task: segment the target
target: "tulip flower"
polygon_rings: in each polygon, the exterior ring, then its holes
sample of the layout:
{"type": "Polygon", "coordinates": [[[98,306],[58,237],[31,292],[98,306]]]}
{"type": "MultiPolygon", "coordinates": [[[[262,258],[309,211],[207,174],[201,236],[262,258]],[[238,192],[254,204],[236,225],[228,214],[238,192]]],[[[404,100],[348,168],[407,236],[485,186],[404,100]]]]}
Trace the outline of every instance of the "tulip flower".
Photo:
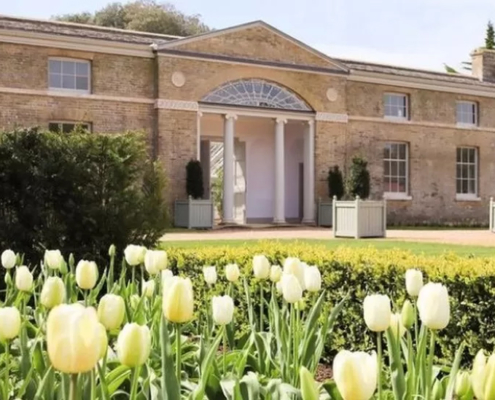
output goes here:
{"type": "Polygon", "coordinates": [[[315,266],[311,266],[304,269],[304,274],[305,288],[310,292],[316,292],[320,290],[321,290],[321,275],[319,269],[315,266]]]}
{"type": "Polygon", "coordinates": [[[143,295],[149,298],[150,298],[153,296],[155,289],[155,282],[154,280],[151,280],[147,281],[143,281],[142,289],[143,295]]]}
{"type": "Polygon", "coordinates": [[[344,350],[338,353],[333,362],[333,377],[340,394],[344,400],[368,400],[372,398],[377,386],[377,379],[378,365],[376,353],[369,354],[362,352],[351,352],[344,350]]]}
{"type": "Polygon", "coordinates": [[[68,374],[75,374],[88,372],[94,369],[99,359],[102,352],[101,348],[102,344],[101,328],[96,311],[93,307],[86,308],[78,303],[69,305],[64,304],[54,307],[50,312],[47,321],[47,342],[48,354],[52,365],[55,369],[68,374]]]}
{"type": "Polygon", "coordinates": [[[21,291],[27,292],[31,291],[31,290],[33,286],[33,276],[32,274],[26,266],[21,266],[16,269],[15,280],[15,284],[18,290],[21,291]]]}
{"type": "Polygon", "coordinates": [[[167,269],[161,271],[161,278],[162,288],[166,286],[166,282],[168,279],[173,277],[173,273],[171,270],[167,269]]]}
{"type": "Polygon", "coordinates": [[[389,327],[394,335],[394,336],[398,337],[397,336],[401,337],[405,334],[406,330],[406,329],[402,323],[402,317],[401,313],[392,313],[391,316],[390,321],[390,325],[389,327]]]}
{"type": "Polygon", "coordinates": [[[61,269],[63,264],[64,264],[64,259],[60,251],[61,250],[46,250],[45,253],[44,258],[44,262],[46,266],[50,269],[55,270],[59,270],[61,269]]]}
{"type": "Polygon", "coordinates": [[[474,393],[476,399],[481,400],[490,400],[495,399],[495,354],[492,354],[487,360],[482,349],[477,354],[473,363],[473,367],[471,377],[471,382],[474,393]]]}
{"type": "Polygon", "coordinates": [[[390,299],[385,295],[376,294],[367,296],[364,300],[363,306],[364,312],[364,317],[366,324],[371,331],[380,332],[387,330],[390,325],[391,315],[391,310],[390,299]]]}
{"type": "Polygon", "coordinates": [[[193,317],[194,301],[192,284],[189,278],[185,279],[180,277],[175,276],[166,280],[166,284],[163,290],[163,311],[165,318],[171,322],[178,323],[184,323],[190,321],[193,317]]]}
{"type": "Polygon", "coordinates": [[[302,290],[305,290],[305,269],[307,264],[303,263],[297,258],[289,257],[284,261],[283,272],[285,274],[290,274],[295,276],[298,280],[302,290]]]}
{"type": "Polygon", "coordinates": [[[156,275],[162,270],[166,269],[168,264],[167,255],[166,251],[160,250],[147,250],[145,255],[144,262],[145,267],[147,271],[150,275],[156,275]]]}
{"type": "Polygon", "coordinates": [[[104,325],[100,323],[101,324],[98,324],[99,337],[100,345],[100,352],[98,360],[102,359],[104,357],[107,352],[108,346],[108,338],[106,330],[104,325]]]}
{"type": "Polygon", "coordinates": [[[235,264],[229,264],[225,266],[225,273],[226,277],[229,282],[235,282],[239,280],[240,274],[239,267],[235,264]]]}
{"type": "Polygon", "coordinates": [[[471,379],[469,373],[466,371],[459,371],[456,378],[455,389],[455,393],[458,398],[462,398],[470,393],[471,389],[471,379]]]}
{"type": "Polygon", "coordinates": [[[433,386],[432,395],[431,399],[443,399],[445,395],[443,386],[440,380],[436,379],[435,380],[433,386]]]}
{"type": "Polygon", "coordinates": [[[274,283],[275,283],[279,282],[282,276],[282,268],[278,265],[272,265],[270,269],[270,280],[274,283]]]}
{"type": "Polygon", "coordinates": [[[318,387],[311,373],[303,366],[300,370],[301,392],[302,400],[319,400],[319,392],[318,387]]]}
{"type": "Polygon", "coordinates": [[[147,360],[149,356],[151,348],[151,334],[149,328],[146,326],[141,326],[135,323],[127,323],[117,337],[117,355],[120,363],[131,368],[143,365],[147,360]]]}
{"type": "Polygon", "coordinates": [[[97,282],[98,276],[98,269],[96,263],[92,261],[81,260],[77,265],[76,270],[76,280],[77,284],[81,289],[90,290],[94,288],[97,282]]]}
{"type": "Polygon", "coordinates": [[[57,277],[48,277],[43,286],[40,297],[40,303],[49,310],[58,305],[59,305],[65,301],[66,294],[66,290],[65,285],[61,278],[57,277]]]}
{"type": "Polygon", "coordinates": [[[406,289],[408,294],[412,297],[417,297],[420,291],[423,286],[423,275],[421,271],[414,269],[410,269],[406,271],[406,289]]]}
{"type": "Polygon", "coordinates": [[[269,278],[270,272],[270,264],[267,258],[263,255],[255,255],[252,262],[254,277],[260,280],[265,280],[269,278]]]}
{"type": "Polygon", "coordinates": [[[136,294],[134,294],[130,296],[129,301],[130,299],[131,308],[134,310],[136,310],[141,300],[140,296],[136,294]]]}
{"type": "Polygon", "coordinates": [[[112,246],[111,244],[108,251],[108,255],[111,257],[115,257],[116,253],[116,247],[113,243],[112,246]]]}
{"type": "Polygon", "coordinates": [[[217,280],[217,275],[216,268],[213,266],[208,266],[203,268],[203,273],[205,281],[209,286],[211,286],[215,284],[217,280]]]}
{"type": "Polygon", "coordinates": [[[437,330],[443,329],[448,325],[450,318],[450,309],[449,298],[447,289],[444,285],[437,283],[432,283],[430,282],[422,288],[419,294],[417,304],[420,318],[423,324],[430,329],[437,330]]]}
{"type": "Polygon", "coordinates": [[[298,279],[295,275],[288,274],[290,275],[283,275],[281,281],[282,289],[282,293],[285,301],[292,304],[298,302],[302,297],[302,289],[298,279]]]}
{"type": "Polygon", "coordinates": [[[226,325],[232,322],[234,311],[234,303],[232,298],[227,295],[222,296],[214,296],[212,299],[212,309],[213,319],[216,324],[221,325],[226,325]]]}
{"type": "Polygon", "coordinates": [[[8,270],[13,268],[16,264],[17,260],[17,256],[16,255],[13,251],[9,249],[4,251],[1,256],[1,262],[3,267],[8,270]]]}
{"type": "Polygon", "coordinates": [[[124,251],[124,255],[127,263],[131,266],[136,266],[142,264],[144,261],[147,250],[144,246],[130,245],[128,245],[124,251]]]}
{"type": "Polygon", "coordinates": [[[279,295],[282,295],[283,293],[282,280],[280,280],[276,283],[275,287],[276,285],[276,290],[279,295]]]}
{"type": "Polygon", "coordinates": [[[20,313],[18,309],[14,307],[0,307],[0,341],[11,340],[15,338],[19,335],[21,326],[21,318],[20,313]]]}
{"type": "Polygon", "coordinates": [[[415,321],[415,315],[413,307],[410,301],[406,300],[403,305],[401,314],[402,324],[407,330],[411,328],[414,325],[415,321]]]}
{"type": "Polygon", "coordinates": [[[119,328],[123,322],[125,314],[125,306],[124,299],[120,296],[113,294],[105,294],[101,299],[98,306],[98,318],[100,323],[108,330],[115,330],[119,328]]]}

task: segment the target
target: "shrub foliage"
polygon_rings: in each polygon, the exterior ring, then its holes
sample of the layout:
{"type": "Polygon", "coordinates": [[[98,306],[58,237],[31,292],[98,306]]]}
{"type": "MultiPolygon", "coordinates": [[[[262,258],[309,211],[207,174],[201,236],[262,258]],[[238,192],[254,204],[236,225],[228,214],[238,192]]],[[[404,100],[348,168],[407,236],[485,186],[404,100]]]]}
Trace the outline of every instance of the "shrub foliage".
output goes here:
{"type": "Polygon", "coordinates": [[[329,197],[333,198],[335,195],[339,201],[344,195],[344,183],[343,176],[341,171],[337,165],[335,165],[329,169],[327,180],[329,197]]]}
{"type": "Polygon", "coordinates": [[[201,199],[204,194],[203,171],[200,161],[196,160],[190,160],[186,166],[186,193],[194,199],[201,199]]]}
{"type": "Polygon", "coordinates": [[[367,168],[367,161],[359,157],[353,157],[352,164],[349,170],[346,184],[347,188],[346,193],[352,197],[358,196],[362,199],[368,198],[370,193],[370,176],[369,172],[367,168]]]}

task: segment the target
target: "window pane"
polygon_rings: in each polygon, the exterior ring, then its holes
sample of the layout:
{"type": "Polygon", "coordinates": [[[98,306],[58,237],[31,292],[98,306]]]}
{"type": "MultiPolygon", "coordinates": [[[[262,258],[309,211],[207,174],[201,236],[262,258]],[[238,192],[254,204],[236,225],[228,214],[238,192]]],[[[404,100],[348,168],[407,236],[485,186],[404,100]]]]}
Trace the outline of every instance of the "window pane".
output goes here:
{"type": "Polygon", "coordinates": [[[72,74],[72,76],[67,75],[63,75],[62,78],[62,87],[66,89],[74,89],[75,87],[75,78],[72,74]]]}
{"type": "Polygon", "coordinates": [[[398,157],[398,145],[396,144],[392,144],[391,151],[391,159],[397,159],[398,157]]]}
{"type": "Polygon", "coordinates": [[[390,180],[390,192],[398,192],[398,178],[394,177],[391,177],[390,180]]]}
{"type": "Polygon", "coordinates": [[[405,160],[406,158],[406,146],[405,144],[401,144],[400,146],[399,144],[399,157],[401,160],[405,160]]]}
{"type": "Polygon", "coordinates": [[[457,148],[456,153],[457,157],[456,155],[456,160],[457,162],[461,162],[461,156],[462,152],[460,148],[457,148]]]}
{"type": "Polygon", "coordinates": [[[457,179],[456,182],[456,193],[462,193],[461,190],[462,189],[461,182],[463,182],[459,179],[457,179]]]}
{"type": "Polygon", "coordinates": [[[400,192],[406,192],[406,179],[404,178],[399,178],[398,183],[399,181],[399,185],[398,190],[400,192]]]}
{"type": "Polygon", "coordinates": [[[390,175],[390,163],[389,161],[385,161],[384,164],[384,175],[386,176],[390,175]]]}
{"type": "Polygon", "coordinates": [[[467,163],[468,161],[468,153],[467,149],[462,149],[462,155],[461,160],[463,163],[467,163]]]}
{"type": "Polygon", "coordinates": [[[475,182],[477,181],[473,180],[469,180],[468,183],[468,193],[472,194],[476,194],[475,182]]]}
{"type": "Polygon", "coordinates": [[[88,78],[86,77],[76,77],[76,89],[81,90],[88,90],[88,78]]]}
{"type": "Polygon", "coordinates": [[[399,176],[401,177],[405,177],[406,175],[406,163],[404,162],[400,162],[399,165],[399,176]]]}
{"type": "Polygon", "coordinates": [[[76,75],[81,76],[85,76],[86,78],[89,74],[89,63],[85,62],[79,62],[77,63],[76,64],[76,75]]]}
{"type": "Polygon", "coordinates": [[[74,75],[75,73],[75,62],[71,61],[63,61],[62,64],[62,72],[63,74],[67,74],[74,75]]]}
{"type": "Polygon", "coordinates": [[[396,176],[398,175],[398,163],[396,162],[392,162],[391,165],[391,175],[396,176]]]}
{"type": "Polygon", "coordinates": [[[458,179],[462,178],[461,171],[461,165],[459,164],[457,164],[456,169],[456,178],[458,179]]]}
{"type": "Polygon", "coordinates": [[[468,177],[471,179],[475,179],[475,164],[472,164],[468,166],[468,177]]]}
{"type": "Polygon", "coordinates": [[[62,132],[64,133],[68,133],[72,132],[75,128],[75,124],[63,124],[62,127],[62,132]]]}
{"type": "Polygon", "coordinates": [[[461,177],[463,178],[467,178],[468,176],[468,165],[464,164],[462,164],[461,167],[461,177]]]}
{"type": "Polygon", "coordinates": [[[49,131],[57,133],[60,132],[60,124],[56,123],[49,123],[48,127],[49,131]]]}
{"type": "Polygon", "coordinates": [[[465,180],[460,181],[462,182],[462,186],[461,193],[465,194],[468,193],[468,182],[469,181],[465,180]]]}
{"type": "Polygon", "coordinates": [[[56,74],[50,74],[49,79],[49,87],[54,88],[58,88],[62,87],[61,76],[62,75],[56,74]]]}
{"type": "Polygon", "coordinates": [[[390,157],[391,152],[390,145],[388,144],[386,144],[384,148],[384,157],[385,159],[389,159],[390,157]]]}
{"type": "Polygon", "coordinates": [[[60,60],[49,60],[49,72],[52,73],[61,73],[62,69],[61,62],[60,60]]]}

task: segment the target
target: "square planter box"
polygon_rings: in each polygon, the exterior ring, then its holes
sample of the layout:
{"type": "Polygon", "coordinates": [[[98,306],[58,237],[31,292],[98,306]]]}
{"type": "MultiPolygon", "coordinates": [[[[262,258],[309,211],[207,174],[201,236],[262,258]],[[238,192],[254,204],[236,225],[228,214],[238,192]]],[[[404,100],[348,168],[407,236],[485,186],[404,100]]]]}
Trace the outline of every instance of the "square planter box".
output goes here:
{"type": "Polygon", "coordinates": [[[354,201],[333,201],[333,231],[334,237],[351,237],[355,238],[382,237],[386,237],[386,201],[364,201],[358,198],[354,201]]]}
{"type": "Polygon", "coordinates": [[[214,222],[214,208],[212,200],[196,200],[189,198],[188,200],[182,201],[179,200],[175,201],[174,214],[174,226],[191,229],[212,229],[214,222]]]}
{"type": "Polygon", "coordinates": [[[317,222],[318,226],[328,227],[332,227],[333,215],[333,203],[330,199],[329,201],[318,201],[317,206],[317,222]]]}

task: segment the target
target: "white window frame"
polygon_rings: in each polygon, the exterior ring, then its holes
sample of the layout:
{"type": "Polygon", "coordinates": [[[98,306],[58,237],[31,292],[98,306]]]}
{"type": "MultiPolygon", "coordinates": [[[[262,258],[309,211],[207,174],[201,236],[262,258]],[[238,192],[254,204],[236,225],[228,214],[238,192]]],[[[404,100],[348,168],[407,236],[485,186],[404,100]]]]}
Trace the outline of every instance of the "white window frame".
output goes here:
{"type": "MultiPolygon", "coordinates": [[[[382,157],[382,162],[384,163],[387,161],[391,162],[395,162],[405,160],[405,192],[389,192],[384,189],[384,198],[392,200],[411,200],[412,198],[409,194],[409,143],[405,142],[397,141],[388,141],[384,143],[384,146],[392,145],[396,145],[405,146],[405,159],[395,158],[388,158],[382,157]]],[[[383,181],[385,185],[385,169],[383,172],[383,181]]],[[[403,178],[397,175],[396,178],[403,178]]],[[[397,154],[400,154],[399,150],[397,154]]]]}
{"type": "Polygon", "coordinates": [[[48,76],[48,89],[51,91],[57,91],[74,93],[89,94],[91,93],[92,85],[91,86],[92,80],[92,65],[90,61],[85,59],[70,58],[64,57],[49,57],[47,62],[48,76]],[[63,62],[66,61],[80,63],[84,63],[88,65],[88,89],[77,89],[54,87],[50,87],[50,74],[51,76],[50,67],[50,61],[61,61],[63,62]]]}
{"type": "Polygon", "coordinates": [[[409,96],[407,93],[389,92],[385,92],[383,96],[383,106],[384,118],[386,119],[400,121],[408,121],[409,119],[410,112],[409,107],[409,96]],[[389,115],[386,114],[386,102],[387,96],[401,97],[405,98],[405,115],[403,116],[389,115]]]}
{"type": "MultiPolygon", "coordinates": [[[[479,194],[479,149],[474,146],[460,146],[456,148],[456,155],[455,153],[456,161],[455,180],[456,196],[456,200],[463,201],[480,201],[479,194]],[[458,177],[457,173],[457,169],[458,165],[472,165],[472,163],[468,163],[462,162],[457,161],[457,152],[461,149],[470,149],[470,150],[474,149],[475,161],[474,166],[475,164],[475,180],[474,178],[475,186],[475,193],[457,193],[457,183],[459,179],[464,180],[458,177]]],[[[461,159],[462,161],[462,154],[461,159]]]]}
{"type": "MultiPolygon", "coordinates": [[[[48,128],[49,130],[49,125],[52,124],[65,125],[63,124],[70,125],[75,125],[73,126],[81,125],[85,125],[89,128],[87,129],[91,134],[92,130],[92,124],[91,122],[79,121],[58,120],[57,120],[50,120],[48,123],[48,128]]],[[[62,132],[60,133],[63,133],[63,129],[62,132]]]]}
{"type": "Polygon", "coordinates": [[[475,127],[479,125],[479,103],[474,101],[460,100],[456,102],[456,121],[457,126],[464,127],[475,127]],[[465,122],[461,122],[458,120],[459,114],[458,115],[458,110],[457,106],[461,104],[468,104],[471,106],[475,105],[474,106],[475,110],[474,115],[474,122],[469,123],[465,122]]]}

